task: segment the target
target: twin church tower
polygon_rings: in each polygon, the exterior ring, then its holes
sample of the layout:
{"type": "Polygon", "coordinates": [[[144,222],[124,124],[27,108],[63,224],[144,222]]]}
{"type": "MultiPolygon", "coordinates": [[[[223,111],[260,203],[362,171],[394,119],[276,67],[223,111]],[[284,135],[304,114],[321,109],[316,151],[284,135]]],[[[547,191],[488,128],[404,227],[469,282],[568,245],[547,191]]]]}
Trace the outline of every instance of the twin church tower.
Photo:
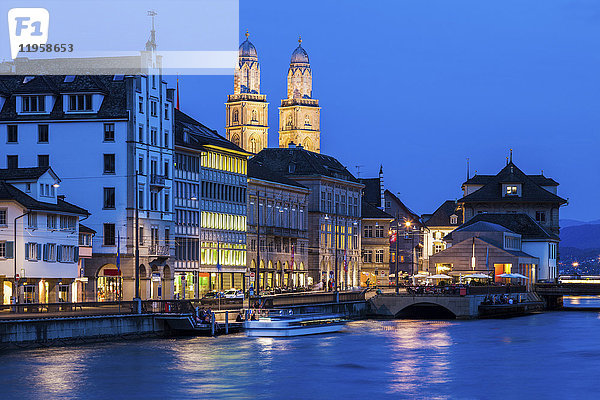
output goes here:
{"type": "MultiPolygon", "coordinates": [[[[248,39],[249,35],[246,31],[246,40],[239,46],[239,57],[234,76],[234,94],[228,96],[226,107],[226,138],[248,152],[257,153],[268,146],[268,105],[265,95],[260,93],[260,68],[256,48],[248,39]]],[[[279,110],[279,147],[287,147],[292,142],[297,145],[301,145],[307,150],[320,153],[320,108],[317,100],[312,98],[312,75],[308,55],[301,45],[302,40],[298,39],[299,44],[292,54],[287,77],[287,98],[282,100],[279,110]]]]}

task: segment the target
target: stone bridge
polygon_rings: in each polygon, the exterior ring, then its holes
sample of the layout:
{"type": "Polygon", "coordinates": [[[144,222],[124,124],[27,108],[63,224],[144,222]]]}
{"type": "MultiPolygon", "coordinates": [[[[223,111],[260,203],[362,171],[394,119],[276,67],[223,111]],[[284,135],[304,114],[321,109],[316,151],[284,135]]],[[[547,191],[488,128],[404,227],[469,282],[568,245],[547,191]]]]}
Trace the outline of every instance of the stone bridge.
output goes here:
{"type": "Polygon", "coordinates": [[[394,318],[410,317],[419,318],[445,318],[468,319],[478,318],[479,312],[478,307],[484,299],[486,295],[430,295],[392,294],[381,294],[373,297],[369,300],[370,313],[378,316],[394,318]]]}

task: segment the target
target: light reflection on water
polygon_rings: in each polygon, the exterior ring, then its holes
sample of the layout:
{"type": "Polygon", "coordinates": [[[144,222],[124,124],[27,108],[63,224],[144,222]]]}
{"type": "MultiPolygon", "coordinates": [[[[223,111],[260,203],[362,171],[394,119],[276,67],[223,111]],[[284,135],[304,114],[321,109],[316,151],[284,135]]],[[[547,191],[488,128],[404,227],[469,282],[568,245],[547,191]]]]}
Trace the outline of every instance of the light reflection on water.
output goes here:
{"type": "Polygon", "coordinates": [[[596,372],[600,367],[600,315],[596,312],[554,312],[526,317],[503,320],[459,321],[359,321],[350,323],[345,333],[292,338],[247,338],[241,334],[212,338],[184,338],[101,344],[5,353],[0,355],[2,399],[71,398],[105,399],[110,398],[243,399],[434,398],[444,399],[463,398],[596,398],[596,372]]]}

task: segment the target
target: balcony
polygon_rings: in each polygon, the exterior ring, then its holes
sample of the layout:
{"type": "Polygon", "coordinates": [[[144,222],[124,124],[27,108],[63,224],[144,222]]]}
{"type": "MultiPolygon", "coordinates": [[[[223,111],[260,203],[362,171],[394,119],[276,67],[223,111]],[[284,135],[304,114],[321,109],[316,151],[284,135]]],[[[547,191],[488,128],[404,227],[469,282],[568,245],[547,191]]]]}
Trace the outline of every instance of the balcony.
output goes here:
{"type": "Polygon", "coordinates": [[[150,186],[152,186],[156,187],[160,189],[166,187],[165,180],[166,180],[165,176],[156,174],[151,174],[150,179],[150,186]]]}
{"type": "Polygon", "coordinates": [[[148,255],[150,256],[154,256],[169,257],[170,255],[170,247],[165,245],[166,246],[156,245],[150,245],[148,248],[148,255]]]}

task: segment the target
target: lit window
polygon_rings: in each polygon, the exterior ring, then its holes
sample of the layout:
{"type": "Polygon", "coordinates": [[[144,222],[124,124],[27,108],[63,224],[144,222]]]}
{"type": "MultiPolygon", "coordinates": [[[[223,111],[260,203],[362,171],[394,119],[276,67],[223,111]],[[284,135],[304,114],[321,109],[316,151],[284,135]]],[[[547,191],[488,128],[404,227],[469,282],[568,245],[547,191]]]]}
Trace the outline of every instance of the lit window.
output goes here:
{"type": "Polygon", "coordinates": [[[39,95],[33,96],[22,96],[22,112],[45,112],[45,96],[39,95]]]}

